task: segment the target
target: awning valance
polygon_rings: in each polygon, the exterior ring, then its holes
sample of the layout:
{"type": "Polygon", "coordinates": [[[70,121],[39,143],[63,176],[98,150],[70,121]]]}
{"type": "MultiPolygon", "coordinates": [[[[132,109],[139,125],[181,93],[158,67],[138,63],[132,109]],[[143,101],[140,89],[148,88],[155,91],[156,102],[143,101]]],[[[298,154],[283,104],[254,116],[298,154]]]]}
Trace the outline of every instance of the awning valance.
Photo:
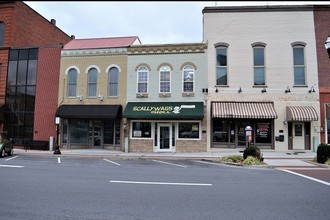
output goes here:
{"type": "Polygon", "coordinates": [[[65,118],[90,119],[117,119],[121,118],[122,112],[122,106],[120,105],[62,105],[57,109],[56,116],[56,117],[65,118]]]}
{"type": "Polygon", "coordinates": [[[123,114],[123,117],[131,119],[158,119],[163,120],[176,119],[180,120],[181,119],[202,119],[204,116],[204,102],[128,102],[123,114]]]}
{"type": "Polygon", "coordinates": [[[287,121],[316,121],[318,120],[318,116],[316,110],[311,106],[287,106],[287,121]]]}
{"type": "Polygon", "coordinates": [[[215,118],[240,118],[263,119],[273,119],[277,118],[277,115],[272,102],[213,102],[212,105],[212,117],[215,118]]]}

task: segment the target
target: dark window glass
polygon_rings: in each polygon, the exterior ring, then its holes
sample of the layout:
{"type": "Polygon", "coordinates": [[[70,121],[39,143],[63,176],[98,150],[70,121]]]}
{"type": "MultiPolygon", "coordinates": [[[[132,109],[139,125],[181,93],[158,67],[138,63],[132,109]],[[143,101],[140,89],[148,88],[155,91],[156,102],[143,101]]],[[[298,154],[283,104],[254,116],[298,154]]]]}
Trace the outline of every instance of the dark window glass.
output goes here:
{"type": "Polygon", "coordinates": [[[17,49],[12,49],[14,50],[10,50],[9,60],[12,61],[17,61],[18,60],[19,50],[17,49]]]}
{"type": "Polygon", "coordinates": [[[96,97],[97,89],[97,83],[98,73],[97,69],[93,68],[91,68],[88,72],[88,97],[96,97]]]}
{"type": "Polygon", "coordinates": [[[3,46],[4,44],[4,39],[5,27],[5,23],[1,21],[0,22],[0,46],[3,46]]]}
{"type": "Polygon", "coordinates": [[[76,92],[77,88],[77,70],[75,69],[70,69],[68,73],[68,95],[66,96],[71,97],[75,97],[77,96],[76,92]]]}
{"type": "Polygon", "coordinates": [[[28,59],[29,51],[28,49],[21,49],[19,52],[19,60],[27,60],[28,59]]]}
{"type": "Polygon", "coordinates": [[[104,124],[104,144],[113,144],[114,132],[114,121],[105,121],[104,124]]]}
{"type": "Polygon", "coordinates": [[[111,69],[110,67],[109,74],[109,96],[118,96],[118,88],[119,76],[119,72],[117,68],[113,67],[111,69]]]}
{"type": "Polygon", "coordinates": [[[73,143],[87,143],[88,141],[88,120],[87,120],[74,119],[70,121],[70,142],[73,143]]]}
{"type": "Polygon", "coordinates": [[[38,58],[38,49],[36,48],[32,49],[30,49],[29,52],[29,60],[37,60],[38,58]]]}
{"type": "Polygon", "coordinates": [[[197,139],[198,139],[200,135],[199,134],[199,123],[197,122],[180,122],[179,125],[179,131],[178,129],[179,134],[179,138],[197,139]]]}
{"type": "Polygon", "coordinates": [[[35,88],[37,87],[33,86],[28,86],[26,90],[26,108],[25,110],[29,112],[33,112],[35,108],[35,88]]]}
{"type": "Polygon", "coordinates": [[[151,123],[149,122],[133,122],[132,131],[132,137],[135,138],[151,138],[151,123]]]}
{"type": "Polygon", "coordinates": [[[30,60],[28,63],[28,70],[27,81],[27,85],[36,85],[36,81],[37,65],[37,60],[30,60]]]}
{"type": "Polygon", "coordinates": [[[27,68],[27,63],[29,62],[25,60],[23,61],[19,61],[18,65],[17,80],[17,85],[26,85],[27,68]]]}
{"type": "Polygon", "coordinates": [[[16,61],[11,61],[9,62],[8,71],[7,82],[7,86],[15,86],[16,84],[17,68],[17,66],[18,62],[16,61]]]}
{"type": "Polygon", "coordinates": [[[272,136],[271,129],[271,123],[269,122],[257,122],[256,125],[256,143],[271,143],[272,139],[271,141],[272,136]]]}
{"type": "Polygon", "coordinates": [[[219,85],[227,85],[227,48],[217,48],[216,51],[217,54],[216,55],[217,64],[216,69],[216,84],[219,85]]]}

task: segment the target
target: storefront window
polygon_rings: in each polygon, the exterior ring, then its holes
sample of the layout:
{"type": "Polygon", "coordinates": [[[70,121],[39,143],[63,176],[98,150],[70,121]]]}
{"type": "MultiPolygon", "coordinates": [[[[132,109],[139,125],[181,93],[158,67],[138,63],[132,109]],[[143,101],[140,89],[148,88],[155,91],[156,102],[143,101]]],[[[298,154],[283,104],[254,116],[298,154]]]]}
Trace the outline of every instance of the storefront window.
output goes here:
{"type": "Polygon", "coordinates": [[[179,138],[189,138],[198,139],[200,136],[199,127],[199,123],[197,122],[180,122],[179,125],[179,138]]]}
{"type": "Polygon", "coordinates": [[[272,138],[271,129],[271,123],[269,122],[257,122],[256,125],[256,143],[271,143],[271,136],[272,138]]]}
{"type": "Polygon", "coordinates": [[[84,120],[73,119],[70,123],[70,128],[71,132],[70,133],[70,137],[71,143],[87,143],[88,139],[88,120],[84,120]]]}
{"type": "Polygon", "coordinates": [[[104,144],[113,144],[114,134],[114,121],[110,120],[112,121],[104,121],[104,144]]]}
{"type": "Polygon", "coordinates": [[[132,125],[132,137],[135,138],[151,138],[151,122],[133,122],[132,125]]]}

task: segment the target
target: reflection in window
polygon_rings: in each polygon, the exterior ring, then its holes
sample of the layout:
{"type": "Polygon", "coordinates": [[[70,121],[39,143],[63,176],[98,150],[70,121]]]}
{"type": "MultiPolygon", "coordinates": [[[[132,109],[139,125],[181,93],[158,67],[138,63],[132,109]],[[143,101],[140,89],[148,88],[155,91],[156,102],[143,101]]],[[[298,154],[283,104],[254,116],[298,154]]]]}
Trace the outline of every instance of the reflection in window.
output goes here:
{"type": "Polygon", "coordinates": [[[265,85],[265,71],[264,52],[264,47],[255,47],[253,48],[254,62],[254,85],[265,85]]]}
{"type": "Polygon", "coordinates": [[[110,67],[109,74],[109,96],[113,97],[117,97],[118,95],[118,89],[119,73],[118,68],[114,67],[112,67],[111,69],[110,67]]]}
{"type": "Polygon", "coordinates": [[[98,72],[96,68],[91,68],[90,70],[89,68],[88,75],[88,97],[96,97],[97,95],[97,84],[98,72]]]}
{"type": "Polygon", "coordinates": [[[171,70],[169,66],[162,66],[160,69],[159,75],[160,83],[160,93],[169,93],[171,88],[171,70]]]}
{"type": "Polygon", "coordinates": [[[133,122],[132,125],[132,137],[135,138],[151,138],[151,122],[133,122]]]}
{"type": "Polygon", "coordinates": [[[73,143],[87,143],[88,139],[88,120],[80,119],[74,119],[70,120],[70,142],[73,143]]]}
{"type": "Polygon", "coordinates": [[[137,82],[138,86],[137,91],[139,93],[147,93],[148,91],[148,71],[147,67],[143,66],[142,66],[138,69],[137,74],[137,82]]]}
{"type": "Polygon", "coordinates": [[[3,46],[4,44],[4,39],[5,27],[5,23],[1,21],[0,22],[0,46],[3,46]]]}
{"type": "Polygon", "coordinates": [[[293,49],[294,68],[294,85],[305,85],[305,73],[304,48],[304,47],[300,45],[298,46],[294,46],[293,49]]]}
{"type": "Polygon", "coordinates": [[[270,143],[272,142],[271,137],[272,139],[272,135],[271,122],[257,122],[256,125],[256,143],[270,143]]]}
{"type": "Polygon", "coordinates": [[[216,49],[216,85],[227,85],[227,48],[221,47],[220,49],[220,47],[216,49]]]}
{"type": "Polygon", "coordinates": [[[77,88],[77,70],[72,68],[68,72],[68,95],[66,96],[71,97],[75,97],[78,95],[76,94],[77,88]]]}
{"type": "Polygon", "coordinates": [[[197,139],[199,139],[200,135],[199,123],[197,122],[179,122],[178,125],[179,129],[178,130],[179,134],[179,138],[197,139]]]}
{"type": "Polygon", "coordinates": [[[183,68],[183,92],[194,92],[194,85],[195,71],[192,65],[185,65],[183,68]]]}

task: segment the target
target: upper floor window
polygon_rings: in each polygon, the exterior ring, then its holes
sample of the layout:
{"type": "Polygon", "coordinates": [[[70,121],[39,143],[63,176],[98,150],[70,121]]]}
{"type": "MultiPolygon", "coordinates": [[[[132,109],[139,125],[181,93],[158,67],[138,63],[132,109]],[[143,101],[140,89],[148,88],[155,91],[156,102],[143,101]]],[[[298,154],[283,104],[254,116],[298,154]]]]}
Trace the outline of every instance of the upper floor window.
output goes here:
{"type": "Polygon", "coordinates": [[[191,65],[185,65],[183,68],[183,92],[194,92],[194,82],[195,70],[193,66],[191,65]]]}
{"type": "Polygon", "coordinates": [[[162,66],[160,69],[159,75],[160,85],[159,84],[160,89],[160,93],[169,93],[171,90],[171,70],[169,66],[162,66]]]}
{"type": "Polygon", "coordinates": [[[76,97],[77,95],[76,90],[77,92],[77,75],[78,73],[76,69],[72,68],[68,71],[68,91],[67,89],[68,93],[67,96],[70,97],[76,97]]]}
{"type": "Polygon", "coordinates": [[[138,84],[137,88],[137,92],[140,93],[147,93],[148,91],[148,72],[149,72],[147,67],[143,66],[142,66],[138,68],[137,73],[137,84],[138,84]]]}
{"type": "Polygon", "coordinates": [[[253,47],[254,66],[254,85],[265,85],[265,54],[264,56],[265,49],[263,45],[258,45],[253,47]]]}
{"type": "Polygon", "coordinates": [[[96,68],[93,68],[89,69],[87,75],[88,73],[87,79],[88,77],[88,97],[96,97],[97,95],[97,86],[98,72],[96,68]]]}
{"type": "Polygon", "coordinates": [[[227,47],[220,46],[222,47],[216,47],[216,85],[228,85],[227,76],[227,47]]]}
{"type": "Polygon", "coordinates": [[[0,46],[3,46],[4,44],[4,39],[5,27],[5,23],[1,21],[0,22],[0,46]]]}
{"type": "Polygon", "coordinates": [[[305,46],[302,42],[301,44],[297,44],[293,45],[293,59],[294,77],[294,85],[306,85],[305,78],[305,46]]]}
{"type": "Polygon", "coordinates": [[[109,70],[109,94],[107,94],[111,97],[115,97],[118,96],[118,88],[119,76],[119,72],[118,68],[114,67],[111,67],[109,70]]]}

